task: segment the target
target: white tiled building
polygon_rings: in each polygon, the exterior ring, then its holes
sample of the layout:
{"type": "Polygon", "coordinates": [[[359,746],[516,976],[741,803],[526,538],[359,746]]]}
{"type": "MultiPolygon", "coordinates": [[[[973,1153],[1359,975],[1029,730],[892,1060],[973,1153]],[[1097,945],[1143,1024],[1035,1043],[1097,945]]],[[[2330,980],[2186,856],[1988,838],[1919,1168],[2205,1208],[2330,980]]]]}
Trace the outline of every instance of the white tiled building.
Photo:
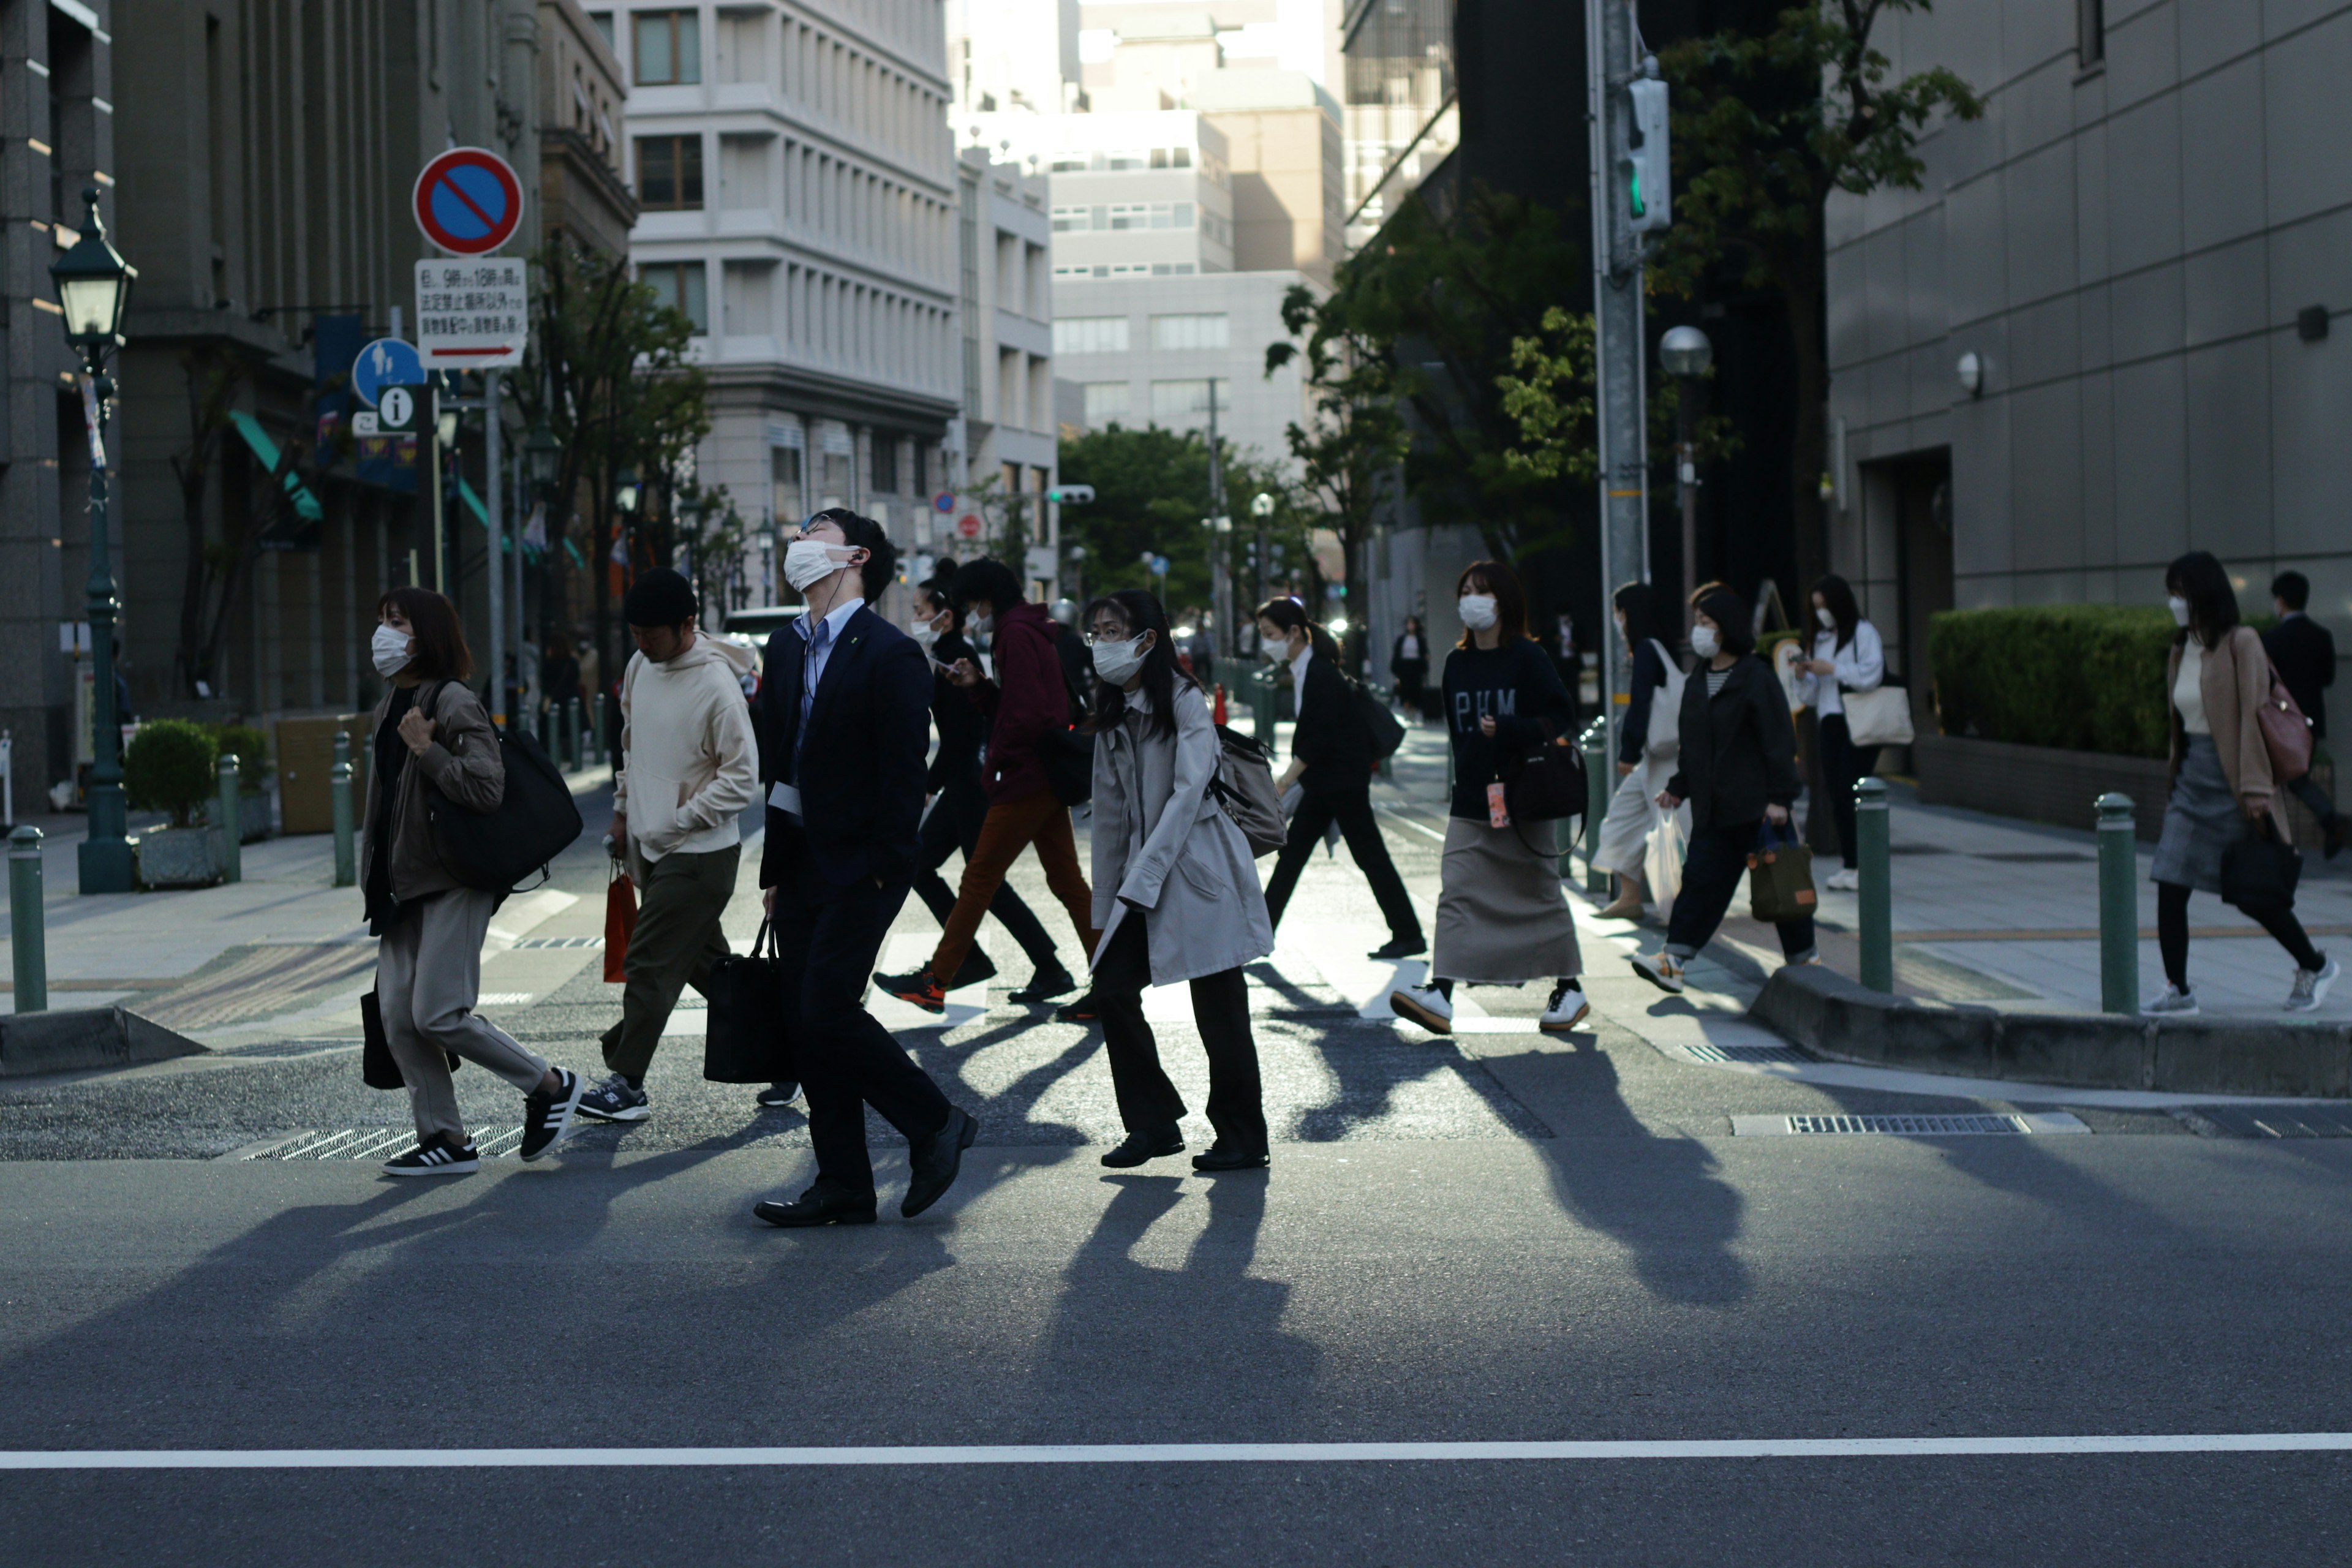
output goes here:
{"type": "MultiPolygon", "coordinates": [[[[944,444],[963,397],[957,170],[945,111],[950,98],[940,0],[849,0],[845,5],[643,5],[594,13],[630,70],[626,170],[644,210],[630,244],[641,275],[704,328],[697,351],[713,378],[714,430],[698,455],[702,479],[725,485],[743,516],[760,524],[795,521],[824,505],[847,504],[879,519],[904,545],[932,519],[923,501],[949,480],[944,444]]],[[[761,551],[747,563],[753,598],[768,597],[780,552],[761,551]]]]}

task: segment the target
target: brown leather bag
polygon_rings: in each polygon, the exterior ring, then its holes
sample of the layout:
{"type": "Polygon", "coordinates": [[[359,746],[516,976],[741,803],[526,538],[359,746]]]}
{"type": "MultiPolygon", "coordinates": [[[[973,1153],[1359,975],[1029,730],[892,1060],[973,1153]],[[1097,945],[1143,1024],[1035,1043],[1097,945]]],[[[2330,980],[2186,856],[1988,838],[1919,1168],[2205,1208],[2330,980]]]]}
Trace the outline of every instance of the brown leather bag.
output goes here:
{"type": "Polygon", "coordinates": [[[2310,724],[2272,666],[2265,662],[2269,679],[2268,695],[2257,710],[2257,720],[2269,756],[2274,782],[2283,786],[2309,773],[2315,745],[2310,724]]]}

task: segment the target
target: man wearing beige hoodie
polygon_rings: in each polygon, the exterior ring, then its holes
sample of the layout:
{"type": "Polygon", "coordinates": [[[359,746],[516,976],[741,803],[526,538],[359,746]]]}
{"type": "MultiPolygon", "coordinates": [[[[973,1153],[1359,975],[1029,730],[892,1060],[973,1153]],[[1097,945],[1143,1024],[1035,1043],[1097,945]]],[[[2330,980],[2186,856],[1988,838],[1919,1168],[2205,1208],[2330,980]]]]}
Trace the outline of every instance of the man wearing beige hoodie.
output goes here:
{"type": "Polygon", "coordinates": [[[703,990],[712,962],[730,953],[719,921],[736,888],[740,854],[740,815],[759,798],[758,754],[744,683],[754,667],[749,649],[697,633],[698,604],[689,583],[674,570],[656,569],[640,574],[625,596],[624,612],[637,647],[625,668],[621,689],[622,753],[615,773],[612,844],[641,891],[640,910],[625,956],[622,1018],[602,1037],[604,1058],[612,1076],[580,1100],[579,1114],[610,1121],[637,1121],[650,1114],[643,1079],[683,986],[703,990]]]}

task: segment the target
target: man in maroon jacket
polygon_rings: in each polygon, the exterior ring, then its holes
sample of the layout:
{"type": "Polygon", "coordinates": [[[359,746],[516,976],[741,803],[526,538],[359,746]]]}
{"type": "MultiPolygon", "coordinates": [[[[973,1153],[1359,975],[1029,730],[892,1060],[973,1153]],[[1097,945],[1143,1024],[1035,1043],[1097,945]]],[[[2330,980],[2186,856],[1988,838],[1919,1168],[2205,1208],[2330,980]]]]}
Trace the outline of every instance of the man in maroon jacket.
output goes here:
{"type": "MultiPolygon", "coordinates": [[[[1045,871],[1049,889],[1068,912],[1089,963],[1099,935],[1092,924],[1092,894],[1078,863],[1068,810],[1053,792],[1039,750],[1043,738],[1070,725],[1069,701],[1052,619],[1045,607],[1024,601],[1019,582],[1008,566],[982,557],[957,568],[950,593],[971,626],[989,627],[995,679],[983,679],[969,660],[959,660],[950,677],[993,721],[981,772],[990,805],[975,847],[967,860],[957,900],[929,964],[910,974],[875,976],[884,991],[935,1014],[945,1010],[945,990],[937,976],[958,974],[991,900],[1023,847],[1034,847],[1045,871]]],[[[1072,1019],[1091,1016],[1083,1000],[1062,1011],[1072,1019]]]]}

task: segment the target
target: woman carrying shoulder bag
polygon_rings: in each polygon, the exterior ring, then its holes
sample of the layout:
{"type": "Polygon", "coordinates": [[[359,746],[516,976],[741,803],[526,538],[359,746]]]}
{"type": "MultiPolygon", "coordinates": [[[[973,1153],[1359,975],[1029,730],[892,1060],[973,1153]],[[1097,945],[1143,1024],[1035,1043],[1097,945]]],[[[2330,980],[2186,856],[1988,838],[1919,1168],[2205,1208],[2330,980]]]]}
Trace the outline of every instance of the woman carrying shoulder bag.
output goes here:
{"type": "MultiPolygon", "coordinates": [[[[2273,812],[2274,779],[2258,717],[2273,680],[2270,664],[2258,635],[2242,623],[2235,593],[2221,563],[2208,552],[2191,552],[2172,563],[2165,576],[2169,607],[2179,626],[2168,661],[2171,789],[2150,877],[2158,885],[2158,939],[2168,989],[2143,1009],[2153,1016],[2186,1016],[2200,1011],[2188,982],[2188,901],[2191,889],[2220,893],[2224,853],[2273,812]]],[[[2338,963],[2317,952],[2289,906],[2246,908],[2297,963],[2285,1010],[2315,1010],[2339,973],[2338,963]]]]}
{"type": "Polygon", "coordinates": [[[1876,759],[1876,747],[1862,752],[1853,744],[1843,700],[1843,693],[1876,690],[1885,681],[1884,646],[1879,633],[1860,613],[1853,591],[1845,579],[1833,574],[1821,577],[1810,596],[1818,626],[1811,658],[1798,661],[1800,699],[1815,710],[1821,743],[1823,787],[1837,831],[1843,868],[1825,881],[1830,889],[1853,890],[1858,887],[1854,787],[1876,759]]]}
{"type": "MultiPolygon", "coordinates": [[[[1685,966],[1716,933],[1766,825],[1785,829],[1800,788],[1794,733],[1783,689],[1768,662],[1755,656],[1747,604],[1727,585],[1714,582],[1694,593],[1691,647],[1701,661],[1686,680],[1678,722],[1679,766],[1656,800],[1667,811],[1689,802],[1692,826],[1682,889],[1671,914],[1665,947],[1654,956],[1631,959],[1635,972],[1668,993],[1683,991],[1685,966]]],[[[1817,962],[1811,914],[1775,924],[1786,961],[1791,965],[1817,962]]]]}
{"type": "Polygon", "coordinates": [[[460,885],[444,866],[434,842],[425,794],[429,785],[459,809],[486,814],[502,802],[506,779],[498,739],[478,698],[464,685],[471,662],[453,605],[438,593],[410,585],[383,595],[371,651],[375,668],[390,684],[373,716],[375,737],[361,848],[361,879],[370,932],[380,939],[376,995],[387,1047],[410,1095],[419,1147],[385,1163],[399,1177],[463,1173],[478,1169],[478,1155],[459,1115],[446,1052],[474,1062],[513,1084],[526,1097],[521,1159],[535,1161],[568,1137],[583,1087],[576,1073],[555,1068],[478,1015],[481,949],[500,895],[460,885]]]}
{"type": "Polygon", "coordinates": [[[1222,756],[1209,708],[1197,682],[1178,668],[1164,608],[1150,593],[1127,589],[1095,601],[1085,614],[1095,671],[1092,855],[1095,924],[1105,933],[1093,957],[1092,994],[1098,1005],[1126,1139],[1100,1159],[1105,1167],[1128,1168],[1181,1152],[1184,1103],[1161,1068],[1140,994],[1147,986],[1189,981],[1196,1026],[1210,1061],[1207,1114],[1215,1142],[1192,1162],[1197,1171],[1260,1169],[1268,1163],[1268,1142],[1243,965],[1271,952],[1275,939],[1248,844],[1209,789],[1222,756]]]}
{"type": "Polygon", "coordinates": [[[1640,920],[1650,893],[1643,876],[1648,840],[1656,817],[1653,801],[1674,771],[1679,746],[1675,738],[1677,712],[1662,708],[1682,676],[1666,643],[1675,634],[1667,626],[1660,595],[1649,584],[1634,581],[1619,587],[1612,600],[1618,630],[1631,654],[1631,697],[1625,715],[1619,724],[1618,783],[1601,826],[1594,863],[1616,878],[1616,899],[1599,912],[1601,917],[1640,920]]]}
{"type": "Polygon", "coordinates": [[[1555,821],[1516,819],[1504,789],[1506,763],[1569,732],[1576,710],[1551,660],[1528,633],[1523,589],[1508,566],[1482,560],[1465,568],[1457,582],[1458,607],[1466,631],[1445,662],[1442,681],[1455,782],[1443,851],[1434,949],[1426,983],[1392,991],[1391,1010],[1438,1034],[1451,1034],[1454,984],[1517,984],[1546,977],[1555,982],[1539,1026],[1544,1032],[1568,1033],[1590,1012],[1579,980],[1581,965],[1573,917],[1560,886],[1555,821]]]}

